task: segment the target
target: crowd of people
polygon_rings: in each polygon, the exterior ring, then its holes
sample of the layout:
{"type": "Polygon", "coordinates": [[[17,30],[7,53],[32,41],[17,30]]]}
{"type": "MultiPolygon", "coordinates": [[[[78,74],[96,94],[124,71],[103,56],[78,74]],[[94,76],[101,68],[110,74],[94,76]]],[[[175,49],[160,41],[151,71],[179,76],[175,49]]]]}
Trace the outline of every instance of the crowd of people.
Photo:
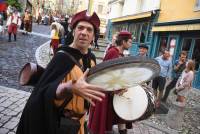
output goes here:
{"type": "MultiPolygon", "coordinates": [[[[119,134],[126,134],[128,129],[132,128],[132,122],[122,120],[113,110],[112,105],[113,93],[105,93],[106,89],[100,86],[87,83],[86,78],[87,80],[88,69],[96,65],[96,60],[95,55],[91,52],[90,48],[94,41],[98,50],[98,44],[97,44],[100,21],[99,17],[95,12],[90,16],[88,15],[86,10],[84,10],[75,14],[71,19],[66,17],[64,23],[60,22],[51,22],[51,41],[50,46],[53,51],[53,58],[40,76],[28,101],[23,111],[17,130],[16,134],[49,134],[62,133],[75,134],[77,133],[82,134],[90,132],[92,134],[103,134],[106,132],[111,133],[113,125],[118,124],[119,134]],[[89,112],[89,123],[85,125],[85,117],[89,112]]],[[[174,88],[177,94],[177,101],[185,106],[186,100],[188,95],[191,90],[192,82],[194,78],[194,61],[190,60],[186,60],[187,53],[183,51],[180,55],[179,59],[173,66],[170,56],[169,50],[165,49],[161,55],[155,58],[161,69],[160,74],[152,80],[152,87],[154,90],[154,94],[156,97],[156,107],[159,108],[161,102],[166,102],[170,91],[174,88]],[[172,80],[165,89],[166,81],[172,78],[172,80]],[[173,78],[171,73],[175,74],[173,78]]],[[[112,43],[107,47],[103,61],[105,61],[125,56],[124,51],[129,49],[132,44],[132,34],[127,31],[120,31],[113,35],[112,43]]],[[[17,12],[13,12],[9,18],[11,22],[9,25],[9,41],[11,41],[11,33],[14,33],[14,39],[16,42],[16,30],[19,23],[17,12]]],[[[142,58],[148,57],[148,51],[149,47],[145,44],[139,44],[139,53],[136,55],[142,58]]],[[[31,30],[27,27],[33,22],[29,22],[27,18],[31,16],[28,10],[25,13],[23,20],[25,29],[29,32],[31,30]]],[[[119,92],[114,92],[114,94],[122,94],[127,91],[124,89],[119,92]]],[[[40,25],[41,16],[39,16],[37,21],[40,25]]],[[[150,86],[148,81],[148,86],[150,86]]]]}

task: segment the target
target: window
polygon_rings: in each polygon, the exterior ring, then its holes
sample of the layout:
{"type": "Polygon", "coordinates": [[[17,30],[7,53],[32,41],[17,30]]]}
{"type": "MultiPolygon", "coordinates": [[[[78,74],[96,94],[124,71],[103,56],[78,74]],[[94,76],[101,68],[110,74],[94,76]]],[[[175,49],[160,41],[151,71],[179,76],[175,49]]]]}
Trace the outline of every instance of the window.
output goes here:
{"type": "Polygon", "coordinates": [[[148,23],[144,23],[140,26],[142,26],[142,28],[140,36],[140,43],[145,43],[146,36],[147,32],[148,23]]]}
{"type": "Polygon", "coordinates": [[[173,56],[175,47],[176,45],[176,38],[172,37],[170,39],[169,47],[170,55],[173,56]]]}
{"type": "Polygon", "coordinates": [[[131,23],[129,26],[128,32],[129,30],[132,34],[133,40],[133,42],[136,42],[136,24],[135,23],[131,23]]]}
{"type": "Polygon", "coordinates": [[[98,13],[101,14],[102,14],[103,9],[103,5],[98,5],[98,13]]]}
{"type": "Polygon", "coordinates": [[[196,0],[195,8],[196,10],[200,10],[200,0],[196,0]]]}
{"type": "Polygon", "coordinates": [[[166,37],[161,37],[160,40],[160,46],[159,51],[159,55],[163,55],[161,54],[163,53],[166,48],[167,50],[167,42],[168,38],[166,37]]]}
{"type": "Polygon", "coordinates": [[[120,32],[120,31],[124,30],[128,30],[128,24],[115,24],[114,26],[113,24],[113,28],[112,33],[120,32]]]}
{"type": "Polygon", "coordinates": [[[187,51],[185,52],[189,53],[191,47],[192,39],[184,39],[182,47],[182,51],[187,51]]]}
{"type": "Polygon", "coordinates": [[[200,61],[200,39],[196,39],[195,42],[194,48],[192,56],[192,58],[195,62],[195,70],[198,70],[199,69],[200,61]]]}

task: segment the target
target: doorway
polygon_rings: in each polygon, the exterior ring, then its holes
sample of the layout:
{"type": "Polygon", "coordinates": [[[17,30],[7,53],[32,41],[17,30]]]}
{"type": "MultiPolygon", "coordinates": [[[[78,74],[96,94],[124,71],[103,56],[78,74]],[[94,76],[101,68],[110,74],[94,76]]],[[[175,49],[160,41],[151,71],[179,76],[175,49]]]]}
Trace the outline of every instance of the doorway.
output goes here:
{"type": "Polygon", "coordinates": [[[186,51],[188,54],[188,59],[191,59],[195,61],[195,78],[193,82],[193,87],[200,89],[200,38],[183,38],[182,45],[181,51],[182,49],[182,51],[186,51]]]}

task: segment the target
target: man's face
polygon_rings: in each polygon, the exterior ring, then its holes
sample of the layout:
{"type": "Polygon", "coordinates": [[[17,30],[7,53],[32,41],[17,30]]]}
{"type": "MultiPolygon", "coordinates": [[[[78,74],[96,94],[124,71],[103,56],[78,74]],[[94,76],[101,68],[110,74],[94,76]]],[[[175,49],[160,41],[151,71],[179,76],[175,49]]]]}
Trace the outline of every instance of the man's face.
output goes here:
{"type": "Polygon", "coordinates": [[[112,40],[112,45],[113,45],[117,44],[115,42],[117,38],[117,35],[113,35],[112,40]]]}
{"type": "Polygon", "coordinates": [[[77,48],[83,49],[87,49],[90,45],[92,41],[94,38],[94,29],[93,25],[85,21],[80,21],[77,25],[74,30],[74,46],[75,44],[77,48]]]}
{"type": "Polygon", "coordinates": [[[163,55],[163,59],[168,60],[170,58],[170,54],[169,51],[165,51],[163,55]]]}
{"type": "Polygon", "coordinates": [[[139,53],[141,56],[146,55],[146,54],[148,50],[146,48],[142,47],[139,48],[139,53]]]}
{"type": "Polygon", "coordinates": [[[123,41],[123,46],[125,50],[127,50],[131,47],[132,43],[132,39],[128,39],[127,43],[126,41],[123,41]]]}
{"type": "Polygon", "coordinates": [[[180,61],[185,62],[186,60],[186,55],[181,54],[179,58],[180,61]]]}

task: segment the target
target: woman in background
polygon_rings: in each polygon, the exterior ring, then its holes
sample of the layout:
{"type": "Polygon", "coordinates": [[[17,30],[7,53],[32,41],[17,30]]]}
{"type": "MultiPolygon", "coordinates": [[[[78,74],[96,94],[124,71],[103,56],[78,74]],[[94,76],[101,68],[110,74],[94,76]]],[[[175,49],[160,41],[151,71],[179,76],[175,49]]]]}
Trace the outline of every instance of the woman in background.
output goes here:
{"type": "Polygon", "coordinates": [[[194,74],[195,64],[193,60],[189,60],[186,65],[186,69],[182,72],[182,74],[179,78],[176,84],[177,100],[178,102],[182,103],[182,104],[184,107],[186,103],[186,99],[190,92],[192,88],[191,89],[192,85],[192,82],[194,78],[194,74]]]}

